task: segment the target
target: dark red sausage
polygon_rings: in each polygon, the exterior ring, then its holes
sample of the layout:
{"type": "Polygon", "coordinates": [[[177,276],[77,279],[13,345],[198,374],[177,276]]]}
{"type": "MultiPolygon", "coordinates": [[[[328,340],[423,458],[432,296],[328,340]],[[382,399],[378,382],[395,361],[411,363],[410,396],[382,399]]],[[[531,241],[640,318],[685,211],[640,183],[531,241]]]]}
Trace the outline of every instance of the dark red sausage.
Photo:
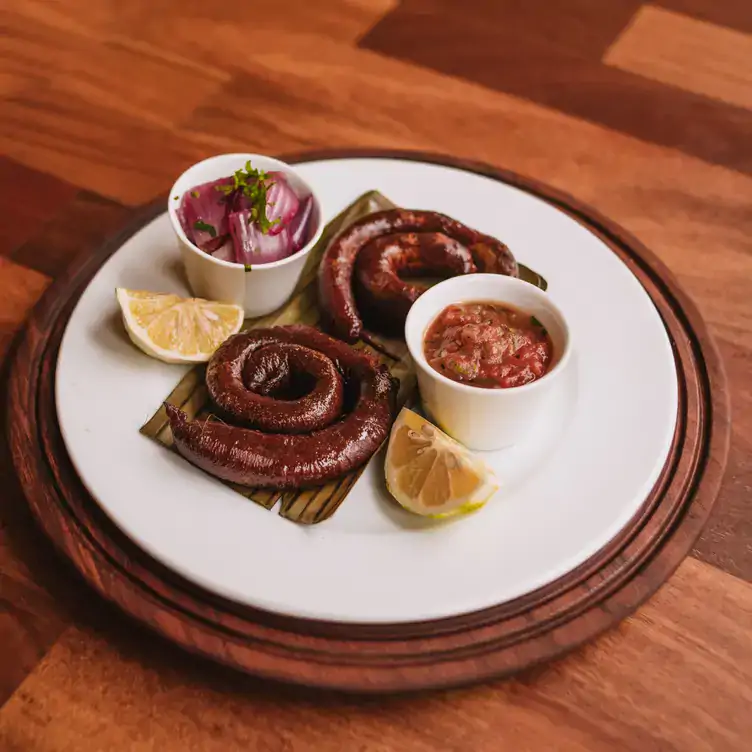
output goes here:
{"type": "Polygon", "coordinates": [[[346,391],[352,391],[354,404],[350,411],[336,417],[328,426],[305,434],[267,433],[216,421],[190,421],[182,411],[171,405],[166,406],[176,448],[190,462],[219,478],[244,485],[282,489],[314,486],[339,477],[365,464],[387,438],[394,417],[397,382],[384,366],[376,364],[371,358],[324,334],[305,326],[288,326],[242,333],[229,340],[223,354],[218,350],[211,363],[214,394],[219,396],[218,384],[232,384],[233,394],[242,373],[249,341],[266,341],[276,333],[283,344],[291,345],[290,339],[307,342],[306,347],[326,355],[342,375],[346,391]]]}
{"type": "Polygon", "coordinates": [[[360,251],[369,243],[382,236],[409,233],[439,233],[467,248],[479,270],[513,276],[518,276],[517,264],[510,250],[498,240],[470,228],[445,215],[431,211],[395,209],[373,213],[354,223],[336,237],[325,252],[319,270],[319,299],[326,316],[325,322],[336,335],[349,342],[356,342],[361,335],[363,324],[356,303],[353,288],[353,275],[356,259],[360,251]]]}
{"type": "Polygon", "coordinates": [[[343,402],[343,380],[336,361],[343,344],[309,327],[277,327],[258,329],[239,333],[226,340],[213,355],[207,367],[206,382],[209,395],[222,414],[231,420],[264,431],[278,433],[305,433],[327,426],[340,414],[343,402]],[[303,394],[296,399],[277,399],[274,395],[289,397],[297,385],[291,384],[294,374],[303,394]]]}
{"type": "Polygon", "coordinates": [[[472,273],[477,271],[470,251],[457,241],[439,233],[404,233],[380,237],[366,244],[357,256],[355,268],[355,288],[358,305],[366,324],[388,334],[401,335],[409,309],[426,288],[408,282],[403,278],[426,276],[448,277],[472,273]]]}

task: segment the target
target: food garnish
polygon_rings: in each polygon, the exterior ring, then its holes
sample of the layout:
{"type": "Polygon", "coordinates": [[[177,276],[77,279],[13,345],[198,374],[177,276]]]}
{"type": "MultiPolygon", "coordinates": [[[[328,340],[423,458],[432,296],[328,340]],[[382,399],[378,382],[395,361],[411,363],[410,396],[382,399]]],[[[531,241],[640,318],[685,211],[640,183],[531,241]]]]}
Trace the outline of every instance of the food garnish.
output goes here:
{"type": "Polygon", "coordinates": [[[246,266],[263,264],[282,259],[297,252],[308,242],[313,202],[312,195],[299,197],[282,171],[268,172],[253,168],[249,160],[243,168],[235,171],[233,175],[196,186],[184,193],[177,213],[186,236],[203,251],[217,258],[246,266]]]}
{"type": "Polygon", "coordinates": [[[187,298],[172,294],[117,288],[116,294],[127,333],[137,347],[150,356],[168,363],[195,363],[206,362],[225,339],[239,331],[244,319],[244,311],[240,306],[195,298],[187,298]]]}
{"type": "Polygon", "coordinates": [[[211,237],[214,238],[218,235],[215,227],[201,220],[197,220],[193,226],[195,230],[204,231],[208,232],[211,237]]]}
{"type": "Polygon", "coordinates": [[[418,515],[438,518],[469,513],[481,508],[499,488],[493,471],[467,449],[417,413],[404,407],[392,427],[385,464],[387,489],[403,508],[418,515]]]}

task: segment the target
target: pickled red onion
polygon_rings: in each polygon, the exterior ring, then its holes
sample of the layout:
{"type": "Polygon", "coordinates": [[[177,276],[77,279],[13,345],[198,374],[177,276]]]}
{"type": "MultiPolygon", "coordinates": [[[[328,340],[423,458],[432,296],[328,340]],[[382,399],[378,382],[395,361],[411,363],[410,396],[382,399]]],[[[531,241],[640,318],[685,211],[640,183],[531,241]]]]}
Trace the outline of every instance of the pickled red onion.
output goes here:
{"type": "Polygon", "coordinates": [[[281,231],[274,235],[262,233],[254,222],[249,222],[250,212],[246,211],[230,213],[229,222],[230,230],[233,240],[236,262],[247,266],[268,263],[282,259],[291,254],[292,248],[289,232],[286,227],[282,227],[281,231]]]}

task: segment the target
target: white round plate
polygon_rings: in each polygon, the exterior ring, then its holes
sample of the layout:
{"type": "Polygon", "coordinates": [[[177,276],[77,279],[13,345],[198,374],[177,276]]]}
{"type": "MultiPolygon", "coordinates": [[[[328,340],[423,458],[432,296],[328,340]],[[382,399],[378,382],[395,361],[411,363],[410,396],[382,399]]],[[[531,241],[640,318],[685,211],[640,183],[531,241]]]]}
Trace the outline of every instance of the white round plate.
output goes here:
{"type": "Polygon", "coordinates": [[[636,278],[602,241],[563,212],[520,190],[461,169],[396,159],[366,158],[301,163],[298,170],[319,192],[326,221],[366,190],[377,189],[400,206],[442,211],[507,243],[520,261],[546,277],[550,294],[569,321],[575,350],[568,388],[559,406],[524,446],[483,455],[500,477],[502,488],[480,512],[448,522],[429,522],[404,512],[391,502],[383,483],[383,455],[374,458],[335,516],[313,528],[297,525],[247,500],[138,432],[184,374],[184,367],[166,365],[145,356],[130,343],[122,327],[114,293],[116,286],[187,294],[181,280],[176,241],[166,213],[127,240],[94,277],[73,312],[61,343],[56,380],[57,411],[64,441],[84,485],[113,521],[152,557],[210,591],[245,604],[293,616],[348,622],[407,622],[453,616],[503,603],[551,582],[581,564],[616,535],[640,508],[665,462],[675,427],[678,402],[676,368],[667,334],[657,310],[636,278]]]}

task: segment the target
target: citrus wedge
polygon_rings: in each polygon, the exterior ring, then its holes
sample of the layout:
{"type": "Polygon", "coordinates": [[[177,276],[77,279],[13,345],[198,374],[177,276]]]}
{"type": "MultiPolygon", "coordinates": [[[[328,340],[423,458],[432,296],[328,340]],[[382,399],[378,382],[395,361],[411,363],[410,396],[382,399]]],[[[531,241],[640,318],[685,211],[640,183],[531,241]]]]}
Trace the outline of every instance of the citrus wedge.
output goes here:
{"type": "Polygon", "coordinates": [[[493,471],[467,449],[421,416],[407,408],[403,408],[392,428],[386,456],[385,471],[388,490],[405,509],[422,516],[441,517],[471,512],[483,506],[499,488],[493,471]]]}
{"type": "Polygon", "coordinates": [[[116,296],[121,309],[125,327],[132,342],[148,355],[168,363],[193,363],[206,362],[223,341],[240,330],[244,319],[244,311],[240,306],[193,298],[184,298],[177,295],[117,288],[116,296]]]}

